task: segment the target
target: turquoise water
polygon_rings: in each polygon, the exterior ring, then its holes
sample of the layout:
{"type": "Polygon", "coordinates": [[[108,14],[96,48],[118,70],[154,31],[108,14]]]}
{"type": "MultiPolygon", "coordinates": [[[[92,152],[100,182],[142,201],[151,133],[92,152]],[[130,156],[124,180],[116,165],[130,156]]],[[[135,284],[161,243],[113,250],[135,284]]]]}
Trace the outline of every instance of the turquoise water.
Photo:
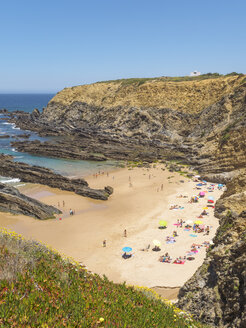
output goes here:
{"type": "MultiPolygon", "coordinates": [[[[29,140],[38,140],[45,141],[53,138],[42,138],[32,132],[16,128],[14,124],[10,124],[4,120],[5,116],[0,113],[0,118],[4,119],[0,121],[0,135],[10,135],[12,138],[0,139],[0,153],[13,155],[15,161],[23,162],[32,165],[38,165],[52,169],[56,172],[67,176],[82,177],[100,170],[107,170],[117,165],[117,163],[113,161],[98,162],[92,161],[71,160],[51,158],[47,157],[33,155],[18,152],[13,148],[11,147],[10,142],[15,141],[15,137],[20,134],[27,133],[31,134],[29,140]]],[[[31,112],[35,108],[41,109],[46,106],[48,102],[53,96],[49,94],[45,95],[0,95],[0,108],[5,108],[12,111],[17,110],[22,110],[27,112],[31,112]]],[[[4,181],[7,179],[2,177],[0,180],[4,181]]]]}

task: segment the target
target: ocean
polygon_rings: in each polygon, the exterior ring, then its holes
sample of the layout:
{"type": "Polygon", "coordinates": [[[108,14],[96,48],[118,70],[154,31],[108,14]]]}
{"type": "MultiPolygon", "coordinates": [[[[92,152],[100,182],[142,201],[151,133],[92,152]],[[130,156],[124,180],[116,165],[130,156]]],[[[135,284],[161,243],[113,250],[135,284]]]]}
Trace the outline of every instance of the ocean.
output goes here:
{"type": "MultiPolygon", "coordinates": [[[[95,172],[109,169],[116,166],[116,162],[112,161],[99,162],[91,161],[71,160],[51,158],[48,157],[32,155],[27,153],[20,153],[13,148],[10,143],[15,140],[19,134],[27,133],[32,134],[28,140],[37,140],[44,141],[52,139],[52,137],[40,137],[35,133],[26,130],[22,130],[16,127],[15,124],[9,123],[3,118],[5,118],[4,114],[0,114],[0,136],[6,135],[10,135],[10,138],[0,138],[0,153],[8,154],[14,156],[14,160],[26,163],[32,165],[37,165],[49,168],[53,170],[57,173],[72,177],[82,177],[95,172]]],[[[0,94],[0,109],[5,108],[11,111],[20,110],[28,112],[32,112],[35,107],[41,110],[45,107],[55,94],[0,94]]],[[[0,182],[17,184],[20,181],[9,177],[0,177],[0,182]]]]}

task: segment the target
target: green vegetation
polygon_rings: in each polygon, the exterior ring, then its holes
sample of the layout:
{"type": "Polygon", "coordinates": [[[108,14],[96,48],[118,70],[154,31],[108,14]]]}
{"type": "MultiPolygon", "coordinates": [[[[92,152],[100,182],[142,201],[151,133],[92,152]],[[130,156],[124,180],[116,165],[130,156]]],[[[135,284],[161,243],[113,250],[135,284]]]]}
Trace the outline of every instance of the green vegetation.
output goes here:
{"type": "Polygon", "coordinates": [[[33,241],[26,241],[19,235],[1,229],[0,238],[0,327],[83,327],[127,327],[131,328],[138,327],[144,328],[157,327],[168,328],[177,327],[182,328],[205,327],[193,321],[191,317],[160,297],[152,291],[146,288],[128,287],[124,284],[114,284],[105,277],[101,278],[97,275],[89,274],[84,267],[65,258],[41,244],[33,241]]]}
{"type": "Polygon", "coordinates": [[[228,133],[227,133],[223,135],[222,136],[220,139],[220,147],[221,147],[227,143],[230,138],[230,134],[228,133]]]}
{"type": "Polygon", "coordinates": [[[198,76],[187,76],[171,77],[165,76],[149,78],[139,78],[119,79],[113,80],[99,81],[96,83],[121,83],[122,86],[134,85],[139,86],[145,83],[146,82],[154,81],[175,82],[196,81],[202,81],[202,80],[218,78],[226,76],[226,77],[233,76],[244,76],[242,75],[244,74],[240,73],[233,72],[225,75],[217,73],[210,73],[202,74],[198,76]]]}

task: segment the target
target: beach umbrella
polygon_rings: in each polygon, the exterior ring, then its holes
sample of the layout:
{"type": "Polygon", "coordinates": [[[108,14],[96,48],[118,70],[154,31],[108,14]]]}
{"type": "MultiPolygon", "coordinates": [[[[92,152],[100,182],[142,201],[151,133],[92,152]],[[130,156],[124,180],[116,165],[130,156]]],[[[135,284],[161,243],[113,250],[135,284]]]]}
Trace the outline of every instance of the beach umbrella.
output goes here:
{"type": "Polygon", "coordinates": [[[200,175],[195,175],[195,178],[200,178],[200,175]]]}
{"type": "Polygon", "coordinates": [[[207,210],[209,208],[207,207],[203,207],[204,210],[207,210]]]}
{"type": "Polygon", "coordinates": [[[185,223],[188,224],[192,224],[194,222],[191,220],[186,220],[185,223]]]}
{"type": "Polygon", "coordinates": [[[200,220],[196,220],[195,222],[194,220],[194,223],[199,225],[204,223],[200,220]]]}
{"type": "Polygon", "coordinates": [[[195,185],[197,186],[203,186],[203,184],[202,183],[198,183],[198,184],[195,185]]]}
{"type": "Polygon", "coordinates": [[[161,242],[157,240],[153,240],[153,244],[158,247],[162,246],[161,245],[161,242]]]}
{"type": "Polygon", "coordinates": [[[132,251],[132,248],[130,247],[124,247],[123,246],[122,251],[127,253],[128,252],[132,251]]]}
{"type": "Polygon", "coordinates": [[[159,226],[166,227],[167,225],[167,221],[163,220],[160,220],[159,222],[159,226]]]}
{"type": "Polygon", "coordinates": [[[198,194],[201,196],[205,196],[205,191],[204,193],[203,191],[198,194]]]}
{"type": "Polygon", "coordinates": [[[218,187],[223,187],[223,184],[218,184],[218,187]]]}

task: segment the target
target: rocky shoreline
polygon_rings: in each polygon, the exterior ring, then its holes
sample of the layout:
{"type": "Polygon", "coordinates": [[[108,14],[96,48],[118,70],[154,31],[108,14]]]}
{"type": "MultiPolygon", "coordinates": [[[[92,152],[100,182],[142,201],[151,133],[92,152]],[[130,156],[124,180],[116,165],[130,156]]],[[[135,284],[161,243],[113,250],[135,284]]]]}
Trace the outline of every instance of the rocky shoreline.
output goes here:
{"type": "Polygon", "coordinates": [[[113,188],[108,186],[103,189],[93,189],[89,187],[87,182],[83,179],[70,179],[63,176],[55,173],[51,170],[43,167],[35,166],[31,166],[27,164],[19,162],[14,162],[12,156],[0,154],[0,175],[4,176],[8,176],[14,178],[19,178],[21,181],[34,183],[43,184],[51,187],[74,192],[79,195],[95,199],[103,200],[107,200],[109,196],[113,193],[113,188]]]}
{"type": "Polygon", "coordinates": [[[52,206],[47,205],[41,202],[27,196],[19,192],[16,188],[8,186],[4,184],[0,183],[0,211],[8,212],[16,214],[21,214],[33,217],[42,220],[55,218],[54,214],[55,215],[62,213],[61,211],[56,208],[52,206]]]}

